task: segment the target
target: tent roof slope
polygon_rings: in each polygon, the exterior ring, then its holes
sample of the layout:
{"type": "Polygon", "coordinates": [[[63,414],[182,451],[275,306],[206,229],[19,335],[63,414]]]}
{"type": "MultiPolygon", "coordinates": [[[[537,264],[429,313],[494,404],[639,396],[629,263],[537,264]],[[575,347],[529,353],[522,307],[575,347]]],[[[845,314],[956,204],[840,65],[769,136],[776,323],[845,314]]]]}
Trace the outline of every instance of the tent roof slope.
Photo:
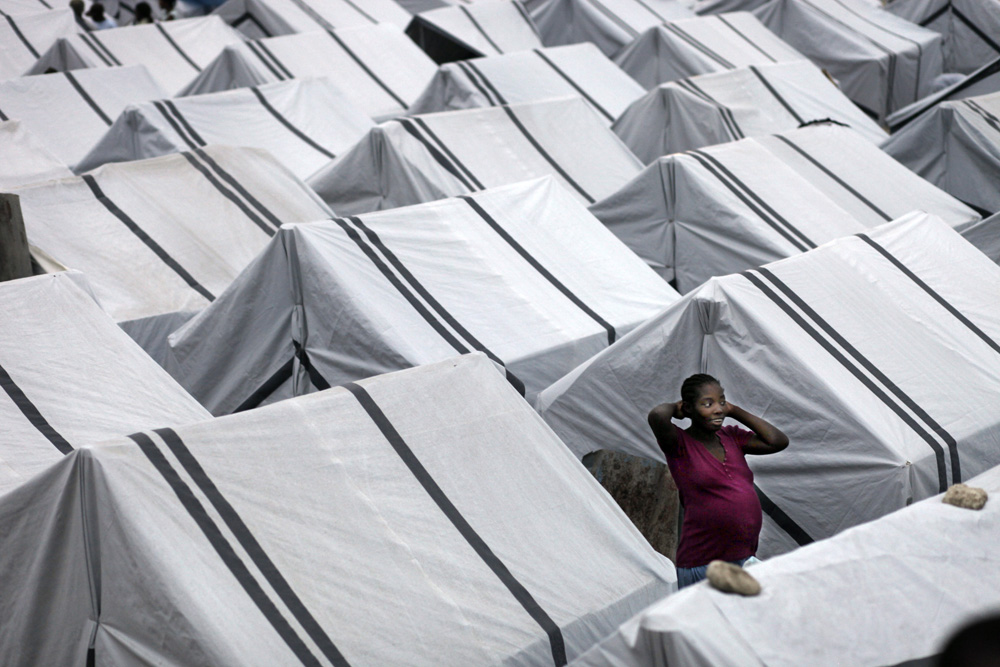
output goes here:
{"type": "Polygon", "coordinates": [[[748,67],[698,76],[662,84],[631,104],[611,127],[638,157],[648,164],[660,156],[751,137],[788,131],[816,121],[833,121],[846,125],[877,144],[887,139],[886,133],[848,99],[817,67],[806,60],[748,67]]]}
{"type": "Polygon", "coordinates": [[[441,7],[421,12],[414,16],[406,31],[409,36],[437,62],[441,63],[539,48],[543,45],[537,29],[519,0],[493,0],[495,1],[441,7]]]}
{"type": "Polygon", "coordinates": [[[692,76],[756,65],[801,60],[806,58],[770,31],[754,16],[747,12],[733,12],[717,15],[677,20],[649,28],[621,50],[615,57],[615,62],[645,88],[650,89],[662,83],[692,76]]]}
{"type": "Polygon", "coordinates": [[[388,23],[280,36],[231,45],[184,90],[180,95],[198,94],[295,78],[327,76],[341,89],[351,91],[351,101],[373,119],[382,120],[397,116],[406,111],[422,92],[436,71],[436,65],[399,27],[388,23]]]}
{"type": "Polygon", "coordinates": [[[81,32],[80,26],[76,22],[72,9],[60,9],[10,15],[4,12],[0,12],[4,19],[0,24],[0,80],[18,77],[31,68],[38,58],[59,39],[81,32]]]}
{"type": "Polygon", "coordinates": [[[349,97],[327,78],[297,79],[247,88],[182,98],[161,100],[130,106],[77,166],[79,172],[111,162],[141,159],[205,147],[212,144],[245,146],[266,150],[300,178],[306,178],[342,151],[346,151],[375,124],[349,101],[349,97]]]}
{"type": "Polygon", "coordinates": [[[228,45],[243,41],[243,37],[215,15],[123,27],[86,33],[79,33],[59,40],[40,57],[27,74],[41,74],[53,69],[59,71],[91,67],[115,67],[142,64],[147,67],[155,80],[171,95],[176,94],[209,64],[228,45]]]}
{"type": "Polygon", "coordinates": [[[448,64],[441,67],[422,95],[410,108],[411,114],[531,102],[555,97],[582,96],[610,125],[630,103],[644,94],[644,89],[611,61],[591,43],[530,50],[448,64]]]}
{"type": "Polygon", "coordinates": [[[968,73],[978,68],[982,63],[1000,56],[1000,2],[996,0],[952,0],[945,5],[931,0],[908,0],[904,2],[891,0],[884,5],[886,11],[919,25],[942,33],[944,37],[944,71],[968,73]]]}
{"type": "Polygon", "coordinates": [[[485,351],[520,390],[530,396],[679,297],[552,179],[546,178],[437,202],[330,221],[287,226],[216,302],[171,336],[172,360],[167,369],[217,415],[269,400],[447,358],[473,350],[485,351]]]}
{"type": "Polygon", "coordinates": [[[73,168],[109,128],[114,118],[130,104],[166,97],[166,92],[151,76],[146,67],[138,66],[93,69],[85,69],[22,77],[0,82],[0,113],[8,118],[21,120],[57,157],[73,168]]]}
{"type": "Polygon", "coordinates": [[[0,191],[4,191],[31,183],[74,176],[69,168],[45,147],[30,130],[26,129],[19,120],[0,122],[0,154],[4,155],[4,160],[0,161],[0,191]]]}
{"type": "Polygon", "coordinates": [[[620,630],[572,664],[579,667],[615,664],[646,666],[669,664],[721,667],[752,665],[788,666],[806,664],[824,667],[848,663],[860,667],[937,664],[937,656],[949,638],[965,624],[994,612],[1000,604],[1000,562],[992,543],[1000,527],[1000,468],[993,468],[968,482],[987,491],[991,498],[980,512],[944,505],[938,496],[795,552],[755,565],[749,571],[762,584],[762,593],[754,598],[723,594],[703,583],[662,600],[623,625],[620,630]],[[845,610],[844,599],[850,599],[853,611],[845,610]]]}
{"type": "Polygon", "coordinates": [[[623,47],[631,42],[647,29],[666,22],[693,17],[692,2],[688,0],[539,0],[531,3],[530,15],[542,36],[543,43],[548,46],[562,45],[583,42],[592,42],[608,56],[613,58],[623,47]]]}
{"type": "Polygon", "coordinates": [[[83,280],[80,274],[60,273],[0,283],[0,296],[5,314],[0,323],[0,471],[0,495],[6,493],[74,449],[141,429],[179,424],[207,418],[209,414],[126,335],[77,282],[83,280]]]}
{"type": "Polygon", "coordinates": [[[319,30],[336,30],[340,28],[390,23],[402,29],[406,27],[412,15],[393,0],[366,0],[362,3],[354,0],[229,0],[213,11],[214,15],[218,16],[251,38],[269,37],[319,30]]]}
{"type": "Polygon", "coordinates": [[[218,146],[160,158],[106,166],[80,177],[17,188],[29,241],[65,266],[85,271],[99,300],[117,322],[173,312],[196,310],[211,302],[264,246],[283,222],[317,218],[328,214],[328,210],[306,186],[262,151],[218,146]]]}
{"type": "Polygon", "coordinates": [[[890,131],[894,133],[911,121],[928,110],[933,108],[940,102],[963,99],[969,97],[984,95],[1000,91],[1000,56],[971,73],[961,80],[937,92],[927,96],[891,114],[886,121],[890,131]]]}
{"type": "Polygon", "coordinates": [[[673,279],[684,294],[711,277],[734,273],[817,247],[838,237],[860,232],[919,209],[937,216],[955,228],[978,221],[979,214],[911,172],[854,131],[831,124],[821,124],[771,136],[744,139],[699,150],[662,157],[615,194],[591,206],[590,211],[667,280],[673,279]]]}
{"type": "Polygon", "coordinates": [[[699,371],[718,376],[731,400],[784,429],[793,444],[778,456],[752,457],[750,463],[766,501],[760,553],[772,555],[882,515],[1000,463],[997,445],[1000,431],[1000,321],[994,303],[1000,284],[1000,268],[938,219],[916,213],[861,234],[835,240],[816,249],[751,271],[711,280],[542,392],[536,402],[544,418],[577,455],[607,447],[662,460],[645,420],[649,408],[674,399],[684,378],[699,371]],[[971,412],[954,397],[974,394],[983,408],[971,412]]]}
{"type": "Polygon", "coordinates": [[[996,119],[1000,113],[1000,92],[992,94],[941,103],[892,135],[882,147],[891,156],[925,179],[986,215],[1000,211],[1000,191],[997,187],[998,174],[1000,174],[1000,122],[996,119]]]}
{"type": "Polygon", "coordinates": [[[582,98],[574,97],[515,105],[435,113],[389,121],[374,128],[351,149],[307,179],[310,186],[340,214],[351,214],[415,204],[549,175],[553,176],[582,202],[589,204],[615,191],[641,170],[641,163],[607,127],[602,117],[582,98]]]}
{"type": "Polygon", "coordinates": [[[933,80],[943,72],[942,36],[860,0],[770,0],[754,11],[760,20],[780,37],[837,80],[848,97],[881,121],[894,111],[932,92],[933,80]]]}
{"type": "Polygon", "coordinates": [[[554,665],[577,657],[630,616],[673,590],[675,578],[670,561],[655,553],[613,501],[480,354],[381,377],[226,418],[135,434],[73,455],[0,504],[5,539],[31,544],[62,577],[66,603],[55,610],[44,603],[28,559],[16,548],[1,549],[4,600],[17,607],[5,629],[7,651],[26,643],[45,665],[81,662],[88,644],[59,638],[93,635],[96,659],[110,659],[129,646],[142,646],[146,661],[185,664],[443,664],[491,664],[554,665]],[[78,548],[52,555],[45,546],[69,541],[78,548]],[[49,613],[29,622],[31,605],[42,605],[49,613]],[[98,572],[102,585],[91,590],[86,575],[98,572]],[[101,608],[101,622],[94,628],[91,600],[101,608]],[[172,632],[163,635],[162,617],[170,617],[172,632]],[[372,640],[389,631],[392,641],[372,640]],[[69,512],[53,511],[59,501],[69,512]]]}

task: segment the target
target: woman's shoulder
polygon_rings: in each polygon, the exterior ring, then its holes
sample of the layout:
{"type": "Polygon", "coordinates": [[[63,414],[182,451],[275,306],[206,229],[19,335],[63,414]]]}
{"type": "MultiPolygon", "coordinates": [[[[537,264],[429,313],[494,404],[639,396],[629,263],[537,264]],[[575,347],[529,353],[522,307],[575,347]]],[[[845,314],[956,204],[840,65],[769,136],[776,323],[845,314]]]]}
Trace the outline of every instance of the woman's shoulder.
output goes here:
{"type": "Polygon", "coordinates": [[[741,448],[749,442],[753,438],[754,432],[736,425],[728,425],[722,427],[719,432],[720,439],[725,438],[734,442],[737,446],[741,448]]]}

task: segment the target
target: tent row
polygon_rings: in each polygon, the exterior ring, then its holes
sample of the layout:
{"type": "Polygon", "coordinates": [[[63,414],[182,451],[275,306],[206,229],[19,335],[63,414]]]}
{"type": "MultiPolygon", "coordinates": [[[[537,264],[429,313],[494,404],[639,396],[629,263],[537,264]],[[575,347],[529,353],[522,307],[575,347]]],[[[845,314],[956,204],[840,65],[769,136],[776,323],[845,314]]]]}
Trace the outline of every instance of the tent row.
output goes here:
{"type": "Polygon", "coordinates": [[[35,12],[13,14],[2,12],[3,19],[0,24],[0,80],[21,76],[32,67],[43,53],[59,40],[81,32],[80,26],[76,23],[74,14],[71,9],[45,10],[40,5],[35,12]]]}
{"type": "Polygon", "coordinates": [[[543,46],[539,33],[520,0],[493,0],[488,2],[477,2],[436,8],[416,14],[406,29],[407,34],[436,62],[441,63],[539,48],[543,46]]]}

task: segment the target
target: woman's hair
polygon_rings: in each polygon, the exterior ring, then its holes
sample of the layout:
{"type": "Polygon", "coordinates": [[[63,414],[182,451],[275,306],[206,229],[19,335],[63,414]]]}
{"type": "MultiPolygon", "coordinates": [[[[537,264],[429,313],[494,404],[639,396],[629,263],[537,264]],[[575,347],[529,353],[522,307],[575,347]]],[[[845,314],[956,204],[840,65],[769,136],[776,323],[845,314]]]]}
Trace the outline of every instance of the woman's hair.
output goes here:
{"type": "Polygon", "coordinates": [[[716,384],[721,386],[721,383],[713,376],[706,374],[694,374],[683,381],[681,388],[681,398],[684,403],[689,406],[693,406],[696,402],[698,398],[700,388],[707,384],[716,384]]]}

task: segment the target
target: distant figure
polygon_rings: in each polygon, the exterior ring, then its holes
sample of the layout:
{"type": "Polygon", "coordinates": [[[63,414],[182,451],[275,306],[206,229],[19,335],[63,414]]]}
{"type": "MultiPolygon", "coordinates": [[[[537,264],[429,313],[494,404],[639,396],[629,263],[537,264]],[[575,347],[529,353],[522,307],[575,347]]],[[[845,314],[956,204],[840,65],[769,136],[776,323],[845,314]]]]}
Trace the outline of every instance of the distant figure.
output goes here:
{"type": "Polygon", "coordinates": [[[176,19],[176,0],[159,0],[159,5],[162,15],[162,20],[168,21],[176,19]]]}
{"type": "Polygon", "coordinates": [[[153,19],[151,6],[146,2],[143,1],[136,4],[134,10],[135,17],[132,25],[150,24],[154,23],[153,19]]]}
{"type": "Polygon", "coordinates": [[[69,5],[73,11],[75,15],[77,22],[81,22],[83,19],[85,7],[83,0],[70,0],[69,5]]]}
{"type": "Polygon", "coordinates": [[[118,27],[114,19],[105,15],[103,3],[98,2],[94,2],[86,13],[87,16],[90,17],[95,29],[101,30],[118,27]]]}

